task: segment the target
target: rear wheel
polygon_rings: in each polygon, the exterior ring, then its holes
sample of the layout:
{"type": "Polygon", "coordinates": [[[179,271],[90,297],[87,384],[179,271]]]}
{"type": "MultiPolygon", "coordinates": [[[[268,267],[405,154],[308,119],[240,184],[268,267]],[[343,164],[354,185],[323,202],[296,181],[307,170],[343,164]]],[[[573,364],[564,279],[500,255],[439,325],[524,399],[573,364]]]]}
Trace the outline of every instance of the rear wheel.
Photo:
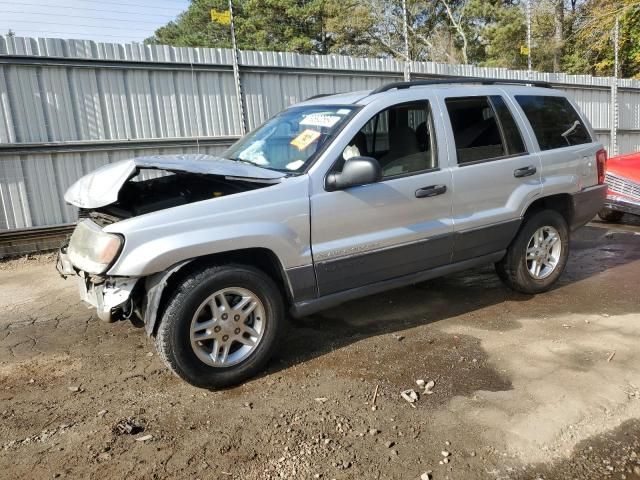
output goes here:
{"type": "Polygon", "coordinates": [[[265,366],[276,348],[284,322],[284,307],[280,291],[271,278],[259,270],[244,265],[225,265],[205,269],[188,275],[175,291],[168,303],[157,332],[156,347],[168,367],[178,376],[195,386],[214,388],[227,387],[241,382],[254,375],[265,366]]]}
{"type": "Polygon", "coordinates": [[[618,211],[607,208],[602,208],[598,213],[598,217],[604,221],[614,223],[612,222],[617,222],[621,220],[624,214],[623,212],[618,211]]]}
{"type": "Polygon", "coordinates": [[[496,264],[496,270],[503,282],[513,289],[522,293],[533,294],[546,291],[556,282],[565,268],[569,252],[569,231],[565,219],[557,212],[550,210],[544,210],[529,217],[508,249],[504,258],[496,264]]]}

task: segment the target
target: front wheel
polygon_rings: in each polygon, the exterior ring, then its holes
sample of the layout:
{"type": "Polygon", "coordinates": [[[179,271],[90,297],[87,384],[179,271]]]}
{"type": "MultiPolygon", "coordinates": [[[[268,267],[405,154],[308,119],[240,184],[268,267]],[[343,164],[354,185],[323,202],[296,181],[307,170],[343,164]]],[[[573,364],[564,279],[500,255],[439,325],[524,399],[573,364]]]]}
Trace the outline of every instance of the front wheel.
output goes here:
{"type": "Polygon", "coordinates": [[[195,386],[209,388],[221,388],[240,383],[259,372],[266,364],[275,350],[282,332],[285,316],[282,295],[273,280],[261,271],[245,265],[225,265],[208,268],[189,274],[176,289],[170,299],[161,320],[156,337],[156,347],[168,367],[178,376],[195,386]]]}
{"type": "Polygon", "coordinates": [[[565,219],[557,212],[550,210],[545,210],[534,214],[526,220],[520,231],[509,247],[504,258],[496,264],[496,270],[499,276],[507,286],[522,293],[534,294],[546,291],[556,282],[565,268],[569,252],[569,230],[565,219]]]}

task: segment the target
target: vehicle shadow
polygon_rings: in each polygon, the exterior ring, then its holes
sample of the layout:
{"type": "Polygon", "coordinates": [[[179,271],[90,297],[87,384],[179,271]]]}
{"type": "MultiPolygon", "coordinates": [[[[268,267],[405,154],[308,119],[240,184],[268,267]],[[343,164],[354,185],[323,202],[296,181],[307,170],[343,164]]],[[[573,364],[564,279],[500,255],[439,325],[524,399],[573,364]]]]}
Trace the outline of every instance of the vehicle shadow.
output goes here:
{"type": "Polygon", "coordinates": [[[594,223],[580,229],[573,234],[569,264],[557,285],[549,292],[537,296],[525,295],[514,292],[502,284],[491,265],[451,275],[349,302],[329,310],[293,322],[276,360],[269,369],[268,374],[319,357],[365,338],[394,333],[448,319],[464,316],[464,322],[473,322],[473,327],[503,331],[520,328],[519,318],[548,317],[571,313],[601,313],[622,314],[640,311],[637,299],[617,297],[615,275],[594,278],[611,269],[640,260],[640,228],[627,230],[608,224],[594,223]],[[601,303],[604,297],[608,303],[601,303]]]}

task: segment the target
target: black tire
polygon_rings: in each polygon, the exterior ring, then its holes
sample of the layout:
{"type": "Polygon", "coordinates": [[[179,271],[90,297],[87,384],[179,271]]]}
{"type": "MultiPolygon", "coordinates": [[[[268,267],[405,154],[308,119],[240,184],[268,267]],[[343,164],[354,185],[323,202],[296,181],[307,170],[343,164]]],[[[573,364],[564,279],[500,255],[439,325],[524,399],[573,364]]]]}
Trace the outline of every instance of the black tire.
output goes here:
{"type": "Polygon", "coordinates": [[[607,208],[603,208],[598,212],[598,216],[602,221],[613,223],[618,222],[623,218],[624,212],[614,210],[607,208]]]}
{"type": "Polygon", "coordinates": [[[528,217],[515,238],[510,245],[504,258],[495,264],[496,270],[502,281],[513,290],[527,294],[536,294],[549,290],[561,275],[566,265],[569,253],[569,230],[564,217],[555,211],[549,210],[543,210],[528,217]],[[559,234],[561,245],[560,257],[555,268],[546,278],[538,279],[531,274],[527,266],[526,253],[529,242],[536,231],[545,226],[553,227],[559,234]]]}
{"type": "Polygon", "coordinates": [[[283,333],[285,321],[285,311],[281,293],[274,281],[262,271],[249,266],[234,264],[228,264],[208,268],[188,274],[172,293],[159,325],[155,341],[158,352],[166,364],[176,375],[194,386],[206,388],[224,388],[238,384],[255,375],[264,368],[274,352],[283,333]],[[252,352],[242,362],[229,366],[210,366],[199,359],[191,345],[190,332],[191,322],[198,309],[207,298],[219,290],[230,287],[243,288],[252,291],[260,300],[264,308],[266,319],[262,336],[252,352]]]}

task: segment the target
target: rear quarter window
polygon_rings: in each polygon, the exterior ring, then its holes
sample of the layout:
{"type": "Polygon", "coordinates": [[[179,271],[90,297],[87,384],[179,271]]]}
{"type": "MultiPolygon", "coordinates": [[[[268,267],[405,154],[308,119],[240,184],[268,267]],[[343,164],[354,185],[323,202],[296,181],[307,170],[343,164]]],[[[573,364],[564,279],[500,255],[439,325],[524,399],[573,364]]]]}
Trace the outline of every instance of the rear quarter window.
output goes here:
{"type": "Polygon", "coordinates": [[[516,95],[515,99],[523,110],[533,129],[541,150],[547,150],[583,144],[592,142],[592,138],[575,109],[565,97],[529,95],[516,95]]]}

